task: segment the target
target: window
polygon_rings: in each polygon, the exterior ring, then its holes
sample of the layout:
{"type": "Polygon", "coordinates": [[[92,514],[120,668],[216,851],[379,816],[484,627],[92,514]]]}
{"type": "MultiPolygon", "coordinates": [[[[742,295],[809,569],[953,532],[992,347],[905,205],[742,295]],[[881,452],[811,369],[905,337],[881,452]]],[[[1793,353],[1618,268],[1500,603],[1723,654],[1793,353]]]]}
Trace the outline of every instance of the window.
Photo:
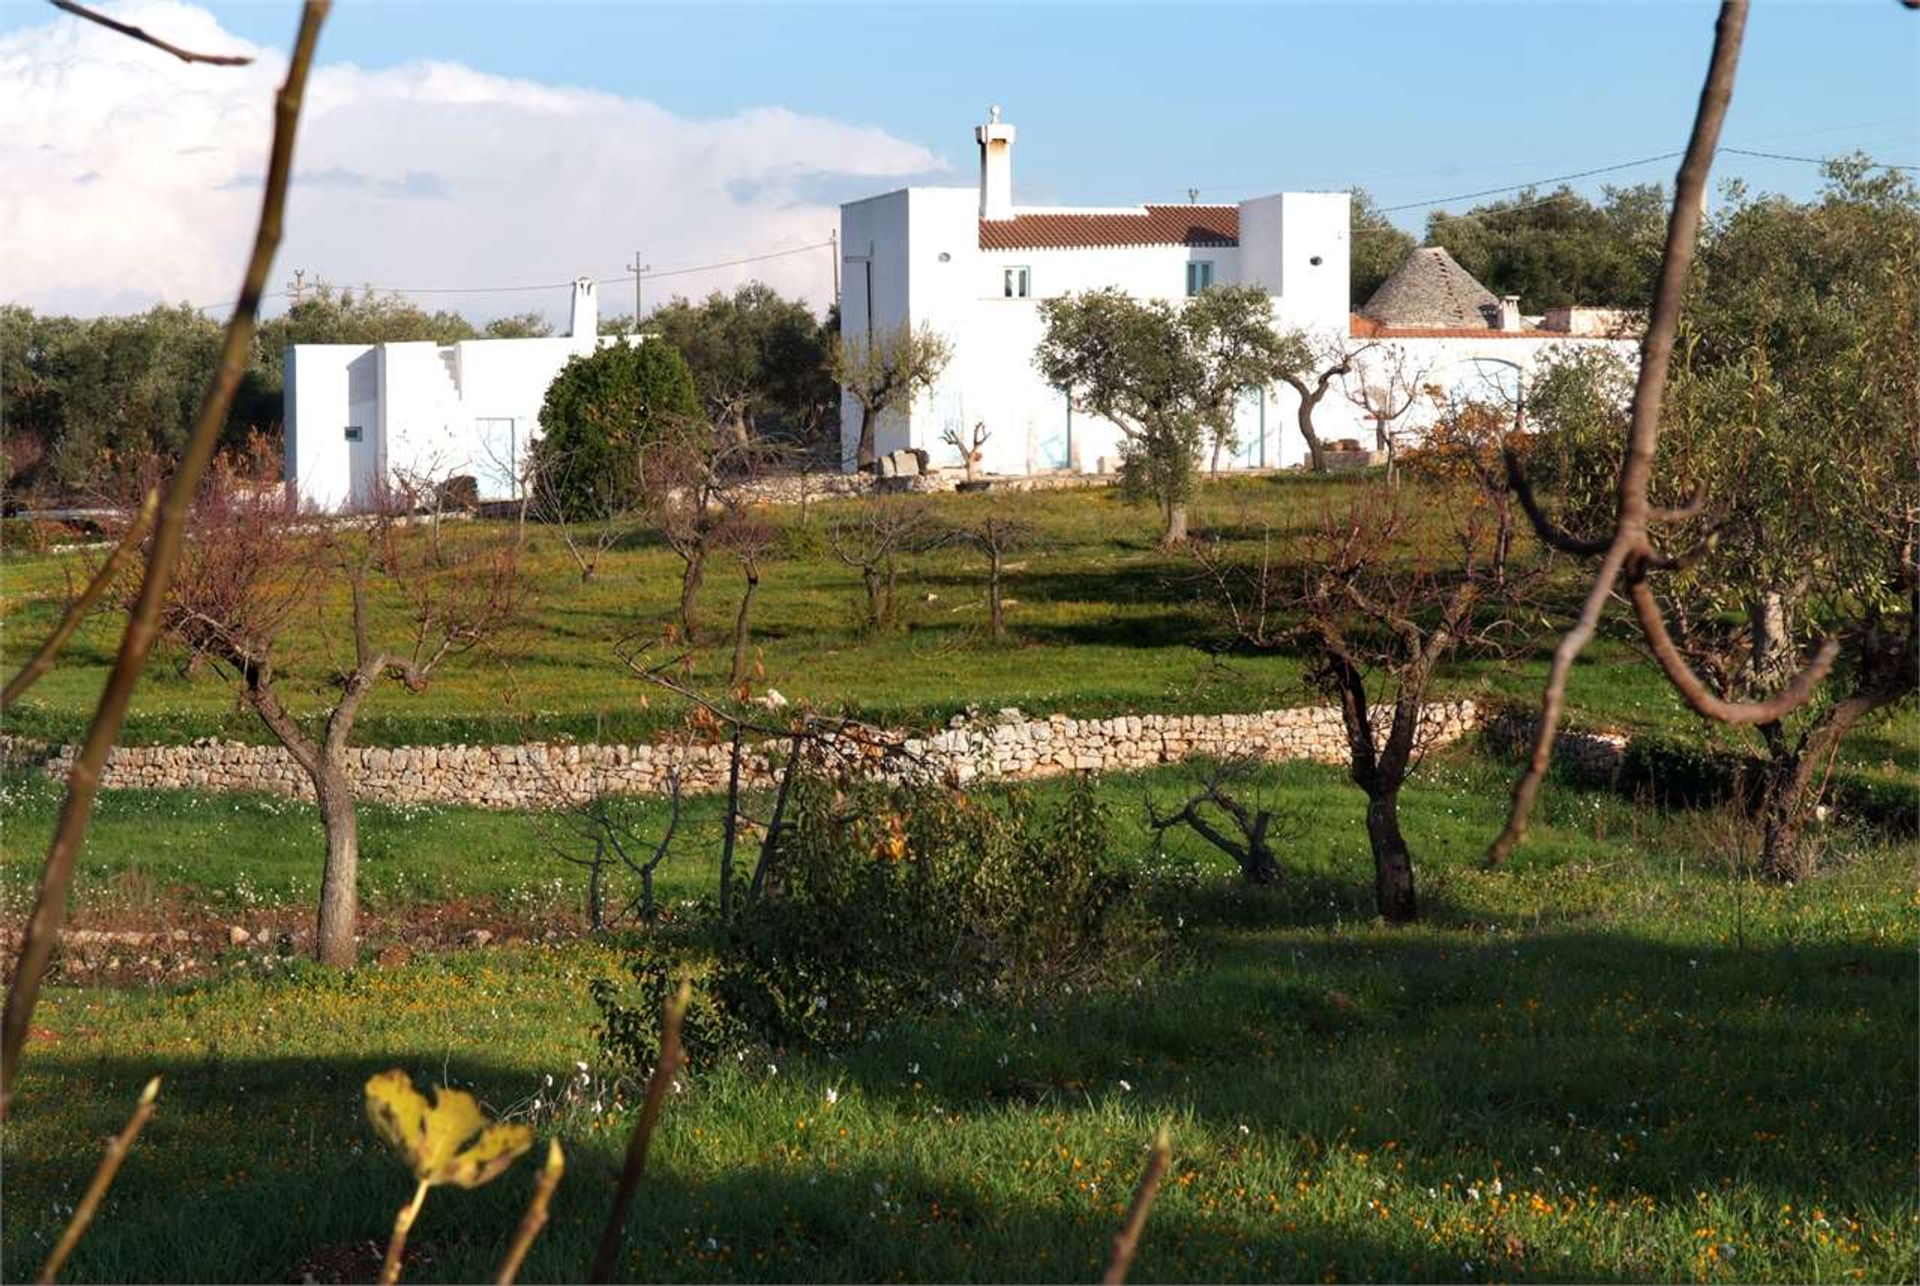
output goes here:
{"type": "Polygon", "coordinates": [[[1008,298],[1028,298],[1031,293],[1031,277],[1030,268],[1023,266],[1007,267],[1004,271],[1004,296],[1008,298]]]}
{"type": "Polygon", "coordinates": [[[1214,263],[1210,261],[1190,261],[1186,266],[1186,293],[1189,297],[1197,295],[1214,284],[1214,263]]]}
{"type": "Polygon", "coordinates": [[[345,427],[344,435],[347,442],[360,442],[362,439],[362,426],[351,425],[345,427]]]}

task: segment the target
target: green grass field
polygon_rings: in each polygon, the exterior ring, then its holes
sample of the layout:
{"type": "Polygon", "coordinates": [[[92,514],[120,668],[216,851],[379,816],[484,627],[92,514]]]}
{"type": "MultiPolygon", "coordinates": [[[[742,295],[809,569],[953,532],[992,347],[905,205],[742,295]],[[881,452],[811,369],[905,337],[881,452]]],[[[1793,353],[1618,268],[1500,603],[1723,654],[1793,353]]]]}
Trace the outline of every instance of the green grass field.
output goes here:
{"type": "MultiPolygon", "coordinates": [[[[857,629],[858,573],[831,557],[826,532],[846,503],[767,511],[782,530],[785,556],[768,567],[757,608],[755,636],[766,681],[789,697],[903,726],[940,722],[971,704],[1083,715],[1264,709],[1307,702],[1299,657],[1224,655],[1222,630],[1206,609],[1198,569],[1189,558],[1159,549],[1155,513],[1104,488],[994,498],[952,495],[929,497],[938,518],[960,525],[1003,503],[1044,533],[1042,546],[1018,556],[1008,581],[1010,640],[994,645],[983,638],[985,579],[979,557],[951,548],[910,559],[901,585],[909,616],[901,632],[868,638],[857,629]]],[[[524,625],[487,652],[455,659],[422,694],[385,684],[370,700],[355,732],[360,744],[480,743],[562,735],[582,740],[643,739],[681,716],[675,704],[626,674],[615,649],[642,624],[664,620],[677,600],[678,559],[640,531],[631,532],[584,585],[555,533],[536,528],[526,563],[532,605],[524,625]]],[[[177,659],[160,656],[142,682],[123,739],[129,744],[168,744],[211,735],[265,741],[258,719],[237,706],[231,686],[209,670],[189,677],[177,659]]],[[[1326,506],[1345,504],[1351,482],[1274,476],[1208,483],[1194,509],[1195,528],[1253,557],[1268,527],[1282,534],[1312,523],[1326,506]]],[[[15,733],[71,741],[84,728],[119,636],[112,618],[100,615],[79,632],[65,659],[8,718],[15,733]]],[[[1574,676],[1573,707],[1587,721],[1685,731],[1691,723],[1663,685],[1646,683],[1630,648],[1604,638],[1574,676]]],[[[54,620],[68,591],[66,577],[85,575],[75,556],[41,555],[0,560],[0,663],[16,667],[54,620]]],[[[296,617],[286,663],[296,708],[310,708],[343,643],[344,602],[327,600],[296,617]]],[[[1533,700],[1551,641],[1513,657],[1456,666],[1445,682],[1451,689],[1533,700]]],[[[723,558],[709,572],[705,612],[711,629],[724,629],[739,595],[739,576],[723,558]]]]}
{"type": "MultiPolygon", "coordinates": [[[[695,1069],[669,1104],[622,1274],[632,1280],[1085,1280],[1095,1276],[1156,1122],[1171,1118],[1177,1161],[1136,1266],[1135,1280],[1912,1280],[1916,1272],[1916,1067],[1914,849],[1854,835],[1836,845],[1832,873],[1791,889],[1755,883],[1716,850],[1722,815],[1639,811],[1613,796],[1558,787],[1547,798],[1544,830],[1516,869],[1490,875],[1475,863],[1499,812],[1501,768],[1462,751],[1435,765],[1405,803],[1430,919],[1397,932],[1373,922],[1356,793],[1329,770],[1296,765],[1272,774],[1268,796],[1309,823],[1279,891],[1249,893],[1199,849],[1155,853],[1136,826],[1141,791],[1178,789],[1174,770],[1104,785],[1127,827],[1114,857],[1144,873],[1181,946],[1175,961],[1120,988],[1026,1009],[973,1001],[942,1017],[906,1020],[846,1057],[768,1052],[745,1063],[695,1069]]],[[[417,957],[405,966],[331,974],[304,965],[157,990],[55,988],[43,1002],[17,1112],[5,1135],[7,1262],[35,1264],[142,1081],[164,1074],[163,1104],[70,1268],[70,1280],[284,1280],[315,1253],[382,1238],[408,1182],[363,1123],[359,1084],[387,1066],[458,1085],[565,1142],[570,1168],[526,1279],[576,1279],[585,1270],[630,1116],[596,1056],[587,981],[618,970],[614,944],[575,943],[417,957]]],[[[195,812],[259,865],[187,836],[154,876],[220,897],[244,877],[263,900],[310,892],[309,824],[280,802],[130,795],[109,800],[86,901],[141,864],[138,837],[195,812]]],[[[499,895],[551,873],[513,833],[523,817],[369,812],[368,846],[388,863],[499,895]]],[[[435,1191],[413,1238],[431,1257],[410,1279],[471,1281],[490,1274],[532,1181],[526,1162],[487,1189],[435,1191]]],[[[6,869],[16,872],[46,820],[31,792],[11,809],[6,869]]],[[[711,886],[710,857],[674,869],[674,897],[711,886]]]]}
{"type": "MultiPolygon", "coordinates": [[[[1788,888],[1755,880],[1747,824],[1726,811],[1550,781],[1529,843],[1496,874],[1479,863],[1502,818],[1514,767],[1471,739],[1426,763],[1402,796],[1426,920],[1394,931],[1374,918],[1362,796],[1336,769],[1300,763],[1266,768],[1258,789],[1290,824],[1280,888],[1250,891],[1191,836],[1159,844],[1144,824],[1143,795],[1173,799],[1190,779],[1179,767],[1105,779],[1097,789],[1117,821],[1110,863],[1133,871],[1176,944],[1168,960],[1112,987],[1022,1006],[973,997],[840,1055],[772,1049],[687,1073],[669,1103],[631,1230],[624,1280],[1093,1280],[1158,1122],[1171,1121],[1176,1156],[1132,1280],[1920,1281],[1919,845],[1898,825],[1920,779],[1920,723],[1910,705],[1873,720],[1848,741],[1834,778],[1849,789],[1818,877],[1788,888]]],[[[43,993],[13,1115],[1,1139],[0,1257],[10,1278],[34,1271],[147,1077],[165,1077],[160,1108],[64,1275],[68,1281],[366,1279],[410,1181],[364,1123],[361,1084],[386,1067],[474,1090],[489,1107],[563,1140],[570,1167],[523,1280],[578,1280],[587,1269],[637,1095],[598,1054],[590,981],[620,975],[622,938],[582,936],[583,874],[554,855],[536,815],[445,807],[360,806],[365,962],[334,973],[272,948],[226,949],[225,925],[306,923],[319,886],[320,824],[310,805],[259,796],[109,791],[102,795],[74,892],[76,926],[210,928],[218,947],[188,981],[138,985],[60,982],[43,993]],[[526,942],[466,951],[410,935],[452,907],[526,942]]],[[[1049,538],[1013,571],[1008,644],[981,639],[983,575],[955,550],[914,560],[907,630],[871,639],[853,628],[857,578],[822,547],[833,507],[775,513],[789,556],[767,573],[760,617],[766,682],[788,694],[893,723],[930,723],[970,704],[1080,713],[1253,709],[1306,702],[1298,656],[1223,656],[1187,560],[1158,550],[1153,515],[1098,490],[1013,498],[1049,538]]],[[[537,590],[528,626],[494,658],[465,657],[423,694],[381,690],[355,736],[362,744],[651,736],[684,714],[620,673],[615,642],[674,602],[674,559],[636,537],[582,587],[551,532],[536,533],[529,562],[537,590]]],[[[415,1231],[407,1280],[490,1280],[532,1182],[528,1160],[485,1189],[434,1191],[415,1231]]],[[[1572,721],[1711,741],[1619,636],[1602,639],[1574,675],[1572,721]]],[[[221,679],[161,660],[141,686],[128,740],[264,736],[221,679]]],[[[59,785],[17,770],[0,776],[0,922],[17,931],[59,807],[59,785]]],[[[1265,524],[1303,525],[1346,483],[1244,478],[1207,487],[1195,521],[1252,554],[1265,524]]],[[[115,640],[105,617],[93,621],[7,730],[64,740],[84,726],[115,640]]],[[[0,559],[4,664],[18,665],[57,611],[69,562],[0,559]]],[[[660,897],[684,909],[715,891],[719,801],[698,798],[660,878],[660,897]]],[[[1536,653],[1454,666],[1447,690],[1529,703],[1537,699],[1545,645],[1536,653]]],[[[296,628],[293,673],[311,703],[341,606],[322,602],[296,628]]],[[[709,619],[725,619],[737,592],[723,564],[710,575],[709,619]]],[[[963,522],[988,500],[942,496],[940,514],[963,522]]]]}

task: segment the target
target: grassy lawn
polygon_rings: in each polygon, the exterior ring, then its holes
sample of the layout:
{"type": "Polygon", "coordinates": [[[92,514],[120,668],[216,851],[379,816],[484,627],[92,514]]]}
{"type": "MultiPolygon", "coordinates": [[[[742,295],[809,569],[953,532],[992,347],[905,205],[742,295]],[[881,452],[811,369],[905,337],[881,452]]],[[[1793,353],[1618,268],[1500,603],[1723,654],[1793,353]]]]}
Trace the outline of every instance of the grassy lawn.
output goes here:
{"type": "MultiPolygon", "coordinates": [[[[872,639],[856,630],[859,575],[832,557],[826,531],[847,503],[768,511],[783,532],[785,556],[768,568],[755,612],[766,682],[792,697],[898,724],[936,723],[971,704],[1083,715],[1259,709],[1305,702],[1299,658],[1287,654],[1215,660],[1223,636],[1200,602],[1201,587],[1190,559],[1158,549],[1155,513],[1105,489],[1015,495],[930,497],[938,516],[958,525],[1002,504],[1044,532],[1044,545],[1017,558],[1009,580],[1011,639],[997,646],[984,640],[984,573],[977,557],[952,548],[912,559],[901,588],[910,608],[907,629],[872,639]]],[[[605,558],[595,581],[583,584],[555,533],[536,529],[527,562],[533,606],[526,626],[491,652],[458,658],[421,694],[384,685],[370,701],[355,733],[360,744],[480,743],[559,735],[588,740],[643,739],[681,716],[675,705],[624,674],[614,648],[642,623],[662,620],[677,601],[678,560],[639,531],[605,558]]],[[[177,660],[162,656],[140,686],[123,740],[130,743],[177,743],[208,734],[262,742],[268,735],[218,675],[185,675],[177,660]]],[[[1297,476],[1210,482],[1194,508],[1195,528],[1255,556],[1268,524],[1282,532],[1313,522],[1326,505],[1342,503],[1352,483],[1297,476]]],[[[1625,645],[1602,639],[1575,673],[1570,700],[1584,721],[1687,730],[1692,723],[1625,645]]],[[[73,740],[91,711],[118,637],[110,617],[96,617],[78,634],[63,661],[8,718],[16,733],[73,740]]],[[[72,574],[84,572],[75,558],[45,555],[0,560],[0,663],[16,667],[55,619],[72,574]]],[[[344,601],[322,601],[296,619],[289,664],[297,705],[309,704],[341,643],[344,601]]],[[[1550,638],[1532,655],[1453,669],[1449,688],[1536,701],[1550,638]]],[[[732,565],[719,559],[709,573],[705,613],[713,631],[729,622],[740,587],[732,565]]]]}
{"type": "MultiPolygon", "coordinates": [[[[1638,810],[1613,796],[1557,787],[1544,800],[1543,830],[1514,869],[1490,875],[1475,864],[1502,806],[1506,768],[1461,751],[1432,766],[1404,805],[1430,919],[1396,932],[1372,921],[1358,795],[1332,771],[1294,764],[1271,774],[1267,796],[1304,823],[1284,888],[1254,895],[1198,848],[1156,853],[1137,827],[1141,791],[1179,789],[1174,770],[1104,784],[1126,826],[1114,858],[1139,868],[1182,945],[1175,961],[1127,986],[1026,1010],[974,998],[939,1018],[903,1020],[851,1055],[765,1055],[692,1072],[670,1102],[631,1233],[628,1280],[1086,1280],[1096,1276],[1155,1123],[1171,1118],[1177,1159],[1136,1264],[1135,1280],[1913,1280],[1916,1274],[1916,930],[1915,848],[1842,836],[1831,873],[1789,889],[1753,883],[1720,856],[1721,814],[1638,810]]],[[[578,1278],[588,1262],[628,1124],[627,1096],[598,1062],[587,982],[619,968],[613,945],[580,942],[418,957],[395,968],[234,975],[179,988],[51,990],[4,1144],[7,1196],[0,1246],[11,1265],[36,1264],[145,1077],[165,1074],[161,1108],[68,1271],[69,1279],[285,1280],[317,1250],[382,1239],[408,1182],[363,1123],[359,1084],[388,1065],[474,1089],[487,1103],[563,1138],[571,1164],[526,1279],[578,1278]],[[560,1094],[581,1061],[589,1083],[560,1094]]],[[[110,795],[90,852],[83,907],[131,870],[215,898],[245,877],[258,899],[309,896],[318,852],[306,811],[275,801],[110,795]]],[[[370,882],[385,868],[499,893],[554,877],[515,814],[367,812],[370,882]]],[[[410,1280],[475,1280],[490,1276],[532,1181],[526,1161],[487,1189],[434,1192],[413,1238],[431,1257],[410,1280]]],[[[45,800],[16,782],[8,808],[5,867],[11,884],[48,823],[45,800]]],[[[711,886],[710,858],[688,857],[669,877],[675,897],[711,886]]]]}

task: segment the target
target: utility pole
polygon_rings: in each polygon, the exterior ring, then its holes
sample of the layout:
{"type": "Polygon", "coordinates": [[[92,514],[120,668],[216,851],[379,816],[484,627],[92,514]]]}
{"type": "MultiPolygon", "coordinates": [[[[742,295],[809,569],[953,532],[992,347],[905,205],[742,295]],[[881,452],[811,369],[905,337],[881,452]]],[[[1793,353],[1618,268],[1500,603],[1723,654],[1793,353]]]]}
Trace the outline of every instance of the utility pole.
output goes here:
{"type": "Polygon", "coordinates": [[[645,272],[650,271],[651,265],[642,263],[640,251],[636,249],[633,263],[625,268],[635,275],[634,334],[638,335],[642,314],[642,279],[645,272]]]}
{"type": "Polygon", "coordinates": [[[837,227],[830,231],[830,242],[832,265],[833,298],[836,312],[841,308],[840,270],[841,266],[837,227]]]}
{"type": "Polygon", "coordinates": [[[303,301],[304,279],[304,269],[294,269],[294,279],[286,284],[292,292],[292,307],[297,309],[303,301]]]}

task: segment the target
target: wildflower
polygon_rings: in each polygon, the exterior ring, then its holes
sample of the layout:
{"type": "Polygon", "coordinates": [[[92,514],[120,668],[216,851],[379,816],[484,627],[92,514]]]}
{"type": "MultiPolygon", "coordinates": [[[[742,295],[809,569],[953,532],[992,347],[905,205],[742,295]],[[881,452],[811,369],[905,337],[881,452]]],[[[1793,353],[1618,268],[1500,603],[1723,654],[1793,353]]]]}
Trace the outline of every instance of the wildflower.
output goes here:
{"type": "Polygon", "coordinates": [[[1123,1092],[1131,1092],[1133,1088],[1129,1081],[1121,1079],[1117,1082],[1123,1092]]]}
{"type": "Polygon", "coordinates": [[[825,1101],[830,1105],[836,1104],[839,1097],[837,1088],[829,1086],[825,1092],[825,1101]]]}

